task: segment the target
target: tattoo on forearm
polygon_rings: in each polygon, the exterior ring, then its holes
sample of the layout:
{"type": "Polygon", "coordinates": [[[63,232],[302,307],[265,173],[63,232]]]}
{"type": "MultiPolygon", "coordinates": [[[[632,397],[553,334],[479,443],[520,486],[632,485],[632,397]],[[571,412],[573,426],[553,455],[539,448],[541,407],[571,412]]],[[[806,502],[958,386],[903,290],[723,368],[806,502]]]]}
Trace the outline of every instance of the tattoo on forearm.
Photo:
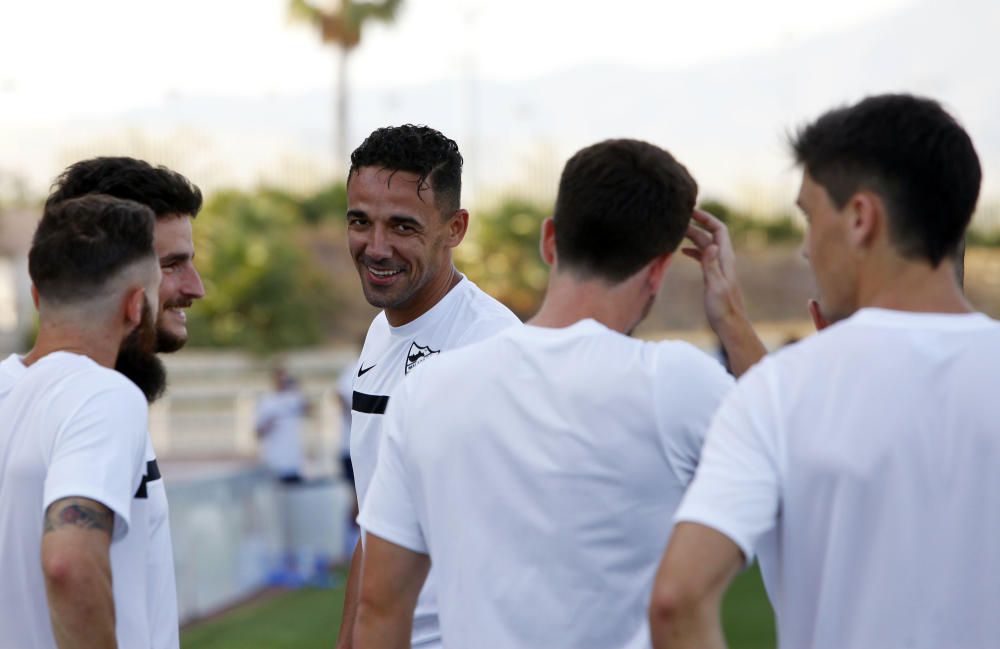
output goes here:
{"type": "Polygon", "coordinates": [[[46,512],[44,532],[48,533],[64,527],[74,527],[104,531],[111,533],[113,529],[114,517],[109,509],[93,501],[82,499],[69,498],[60,500],[50,505],[46,512]]]}

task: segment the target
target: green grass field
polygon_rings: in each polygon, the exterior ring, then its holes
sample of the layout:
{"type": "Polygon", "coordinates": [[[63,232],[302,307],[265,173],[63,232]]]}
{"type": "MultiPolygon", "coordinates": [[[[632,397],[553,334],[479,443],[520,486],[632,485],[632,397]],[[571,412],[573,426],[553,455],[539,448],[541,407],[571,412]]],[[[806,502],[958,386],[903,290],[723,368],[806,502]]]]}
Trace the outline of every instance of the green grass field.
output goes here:
{"type": "MultiPolygon", "coordinates": [[[[181,649],[332,649],[339,627],[340,613],[343,602],[343,586],[332,589],[306,588],[285,593],[240,607],[226,615],[188,627],[181,634],[181,649]]],[[[724,602],[723,618],[730,649],[774,649],[775,641],[772,612],[763,590],[758,570],[754,568],[737,577],[724,602]]]]}

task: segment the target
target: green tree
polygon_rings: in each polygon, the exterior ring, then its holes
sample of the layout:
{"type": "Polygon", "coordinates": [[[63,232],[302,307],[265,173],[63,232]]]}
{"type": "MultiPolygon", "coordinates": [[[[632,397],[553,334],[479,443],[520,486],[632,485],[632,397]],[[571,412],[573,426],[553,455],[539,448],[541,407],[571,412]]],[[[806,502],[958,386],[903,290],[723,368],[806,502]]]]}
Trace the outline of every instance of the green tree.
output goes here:
{"type": "Polygon", "coordinates": [[[330,321],[338,302],[327,277],[310,254],[303,254],[309,247],[310,229],[304,223],[299,205],[290,197],[279,192],[260,191],[254,194],[229,191],[213,195],[195,222],[195,231],[198,265],[206,286],[206,297],[196,303],[189,314],[192,345],[246,348],[260,353],[318,344],[326,341],[330,321]]]}
{"type": "Polygon", "coordinates": [[[389,22],[395,18],[402,0],[375,0],[364,2],[353,0],[290,0],[289,11],[293,19],[311,23],[318,29],[323,43],[334,46],[339,52],[334,121],[334,153],[337,165],[344,164],[347,159],[347,138],[349,122],[349,94],[348,71],[349,57],[361,41],[363,24],[372,21],[389,22]]]}
{"type": "Polygon", "coordinates": [[[699,203],[699,208],[716,216],[727,225],[733,242],[736,247],[797,242],[801,240],[801,228],[792,216],[786,213],[758,216],[734,208],[720,200],[709,198],[699,203]]]}
{"type": "Polygon", "coordinates": [[[475,212],[471,219],[471,231],[466,241],[456,249],[456,261],[462,271],[487,292],[505,304],[523,320],[531,316],[538,310],[547,283],[548,268],[541,258],[539,250],[540,226],[551,210],[521,198],[507,198],[494,208],[475,212]]]}

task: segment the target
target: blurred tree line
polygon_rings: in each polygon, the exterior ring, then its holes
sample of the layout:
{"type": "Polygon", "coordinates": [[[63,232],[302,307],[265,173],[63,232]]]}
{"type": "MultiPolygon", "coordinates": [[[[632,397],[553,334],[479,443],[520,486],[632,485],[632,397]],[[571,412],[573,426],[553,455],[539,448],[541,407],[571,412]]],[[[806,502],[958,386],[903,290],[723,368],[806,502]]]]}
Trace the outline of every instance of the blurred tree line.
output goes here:
{"type": "MultiPolygon", "coordinates": [[[[330,341],[355,342],[363,335],[375,311],[364,300],[346,242],[346,189],[343,183],[335,183],[305,196],[269,187],[251,191],[222,191],[210,197],[195,223],[197,263],[206,287],[206,296],[190,310],[191,345],[248,349],[262,353],[322,344],[330,341]]],[[[551,206],[508,195],[487,208],[472,210],[469,235],[456,252],[456,266],[474,282],[509,306],[521,319],[530,317],[538,308],[549,274],[537,248],[540,224],[551,212],[551,206]]],[[[726,221],[737,247],[798,242],[802,230],[790,215],[759,219],[717,200],[708,200],[700,206],[726,221]]]]}
{"type": "MultiPolygon", "coordinates": [[[[193,345],[249,349],[262,353],[319,345],[333,341],[357,343],[376,312],[364,299],[346,241],[346,190],[343,183],[335,183],[309,194],[295,194],[269,187],[253,191],[224,191],[211,196],[195,223],[197,263],[206,285],[206,297],[191,308],[189,324],[193,345]]],[[[509,195],[484,208],[471,210],[469,235],[455,253],[457,267],[477,284],[509,306],[523,320],[538,310],[549,272],[539,254],[538,243],[541,221],[551,214],[552,206],[509,195]]],[[[755,215],[718,200],[704,200],[699,206],[727,222],[735,247],[745,249],[796,245],[801,241],[803,221],[788,214],[755,215]]],[[[969,244],[1000,246],[1000,231],[970,231],[969,244]]]]}

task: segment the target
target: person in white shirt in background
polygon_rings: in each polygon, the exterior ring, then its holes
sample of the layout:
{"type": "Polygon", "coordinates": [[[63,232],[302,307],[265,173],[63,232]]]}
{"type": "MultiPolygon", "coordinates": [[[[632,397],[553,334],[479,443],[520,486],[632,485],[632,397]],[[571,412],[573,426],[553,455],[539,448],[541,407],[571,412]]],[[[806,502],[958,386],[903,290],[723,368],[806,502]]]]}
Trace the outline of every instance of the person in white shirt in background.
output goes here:
{"type": "Polygon", "coordinates": [[[340,410],[341,420],[339,452],[339,459],[342,477],[349,490],[349,503],[346,523],[345,546],[345,551],[347,555],[351,554],[358,543],[360,531],[356,522],[358,507],[353,464],[350,454],[350,447],[352,415],[351,407],[353,395],[353,387],[357,365],[357,359],[355,362],[347,365],[338,378],[335,390],[336,398],[340,410]]]}
{"type": "Polygon", "coordinates": [[[309,401],[298,387],[298,382],[280,364],[271,371],[274,390],[262,396],[257,405],[255,429],[259,440],[261,462],[270,474],[286,485],[302,483],[304,459],[302,435],[303,424],[310,411],[309,401]]]}
{"type": "MultiPolygon", "coordinates": [[[[191,226],[202,205],[201,191],[181,174],[161,166],[155,167],[144,161],[126,157],[98,157],[74,163],[57,177],[45,206],[53,206],[63,201],[95,193],[138,202],[151,208],[155,213],[154,246],[161,268],[156,337],[156,353],[172,353],[183,347],[188,338],[185,309],[204,295],[204,288],[194,264],[194,249],[191,226]]],[[[179,649],[179,637],[176,587],[166,490],[151,438],[147,434],[144,480],[137,491],[130,528],[135,532],[115,548],[125,548],[133,544],[147,554],[147,612],[151,621],[149,645],[155,649],[179,649]]],[[[162,395],[166,385],[161,363],[151,361],[142,354],[126,348],[119,353],[115,367],[142,390],[150,403],[162,395]]],[[[12,354],[0,364],[0,400],[24,373],[25,367],[19,354],[12,354]]]]}
{"type": "Polygon", "coordinates": [[[676,251],[689,228],[698,186],[684,167],[662,148],[636,140],[608,140],[581,150],[568,161],[561,176],[554,214],[542,227],[541,254],[552,268],[542,308],[527,324],[444,356],[402,386],[386,419],[378,466],[359,520],[368,537],[355,642],[369,649],[405,648],[418,591],[431,564],[436,572],[444,647],[563,648],[611,649],[649,646],[646,610],[656,568],[669,535],[672,515],[694,471],[711,417],[733,381],[714,359],[685,342],[644,342],[628,336],[648,313],[676,251]]]}
{"type": "MultiPolygon", "coordinates": [[[[469,213],[461,207],[461,177],[463,160],[455,142],[427,126],[404,125],[377,129],[352,153],[347,188],[348,207],[347,214],[348,245],[360,277],[362,289],[369,303],[384,310],[371,323],[364,343],[352,390],[351,454],[358,497],[362,507],[377,460],[384,416],[397,390],[420,364],[435,362],[439,356],[520,323],[514,314],[459,273],[452,262],[452,250],[462,242],[468,227],[469,213]]],[[[433,584],[430,577],[419,602],[413,625],[412,644],[416,648],[441,646],[433,584]]],[[[352,558],[337,646],[341,649],[351,646],[365,540],[363,535],[352,558]]]]}
{"type": "MultiPolygon", "coordinates": [[[[146,206],[101,195],[92,195],[47,206],[29,251],[29,272],[40,322],[36,345],[22,360],[23,370],[0,401],[0,575],[0,647],[8,649],[151,647],[153,623],[146,604],[153,587],[147,553],[164,549],[150,547],[144,528],[132,528],[144,478],[147,429],[147,400],[132,381],[112,369],[122,349],[149,368],[160,364],[155,355],[155,319],[160,273],[153,245],[154,213],[146,206]]],[[[162,366],[145,374],[164,376],[162,366]]]]}
{"type": "Polygon", "coordinates": [[[738,570],[758,556],[776,616],[780,646],[801,649],[995,648],[1000,627],[1000,553],[995,542],[1000,536],[1000,451],[995,396],[1000,385],[1000,324],[973,309],[961,292],[955,266],[964,234],[975,209],[981,181],[980,162],[967,132],[933,100],[904,95],[880,95],[831,111],[797,132],[790,143],[803,172],[798,204],[809,222],[804,248],[821,293],[813,312],[834,323],[818,334],[769,356],[742,377],[713,420],[697,474],[677,513],[675,530],[658,574],[650,612],[655,647],[724,647],[718,614],[723,593],[738,570]]]}

